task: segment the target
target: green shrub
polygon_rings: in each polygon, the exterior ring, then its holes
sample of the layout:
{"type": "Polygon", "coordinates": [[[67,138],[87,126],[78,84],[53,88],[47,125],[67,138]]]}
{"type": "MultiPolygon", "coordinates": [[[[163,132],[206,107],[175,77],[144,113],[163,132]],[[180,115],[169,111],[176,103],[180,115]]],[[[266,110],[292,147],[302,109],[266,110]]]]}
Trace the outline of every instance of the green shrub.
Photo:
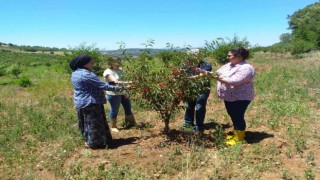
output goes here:
{"type": "Polygon", "coordinates": [[[44,65],[48,67],[52,66],[51,65],[51,63],[49,62],[45,62],[44,65]]]}
{"type": "Polygon", "coordinates": [[[6,73],[6,67],[8,67],[4,64],[0,64],[0,76],[4,76],[6,73]]]}
{"type": "Polygon", "coordinates": [[[18,82],[19,86],[23,87],[27,87],[32,85],[32,84],[29,78],[24,76],[25,77],[20,78],[18,82]]]}
{"type": "Polygon", "coordinates": [[[0,69],[0,76],[4,76],[6,73],[5,69],[0,69]]]}
{"type": "Polygon", "coordinates": [[[215,59],[216,59],[219,64],[224,64],[229,61],[227,59],[227,54],[230,49],[232,48],[239,47],[243,47],[248,48],[250,44],[249,45],[249,41],[245,38],[241,39],[235,35],[232,39],[227,37],[225,38],[216,38],[218,39],[211,41],[213,42],[206,42],[205,44],[205,48],[208,52],[207,51],[207,56],[211,57],[215,59]]]}
{"type": "Polygon", "coordinates": [[[138,58],[142,60],[152,60],[153,58],[154,57],[150,54],[143,52],[139,54],[138,58]]]}
{"type": "Polygon", "coordinates": [[[27,48],[29,49],[24,49],[24,51],[29,52],[37,52],[37,49],[35,48],[27,48]]]}
{"type": "Polygon", "coordinates": [[[67,52],[63,53],[65,54],[65,58],[60,60],[61,66],[62,64],[67,71],[67,72],[71,73],[71,70],[69,66],[69,62],[75,57],[79,55],[84,54],[90,55],[94,59],[94,63],[93,72],[94,72],[98,75],[101,75],[103,72],[104,71],[103,64],[106,64],[106,61],[105,61],[108,57],[100,52],[98,48],[95,47],[95,45],[88,45],[85,43],[81,43],[79,46],[72,48],[67,52]]]}
{"type": "Polygon", "coordinates": [[[40,66],[44,63],[40,62],[33,62],[28,65],[31,67],[35,67],[40,66]]]}
{"type": "Polygon", "coordinates": [[[13,52],[11,50],[1,49],[1,52],[13,52]]]}
{"type": "Polygon", "coordinates": [[[232,47],[229,45],[223,45],[219,46],[216,50],[215,49],[212,53],[213,58],[217,60],[219,64],[226,64],[224,63],[228,62],[227,56],[226,58],[228,52],[232,47]]]}
{"type": "Polygon", "coordinates": [[[311,42],[306,41],[302,40],[298,40],[300,41],[293,41],[292,43],[291,54],[298,54],[310,52],[314,47],[314,44],[311,42]]]}
{"type": "Polygon", "coordinates": [[[268,51],[274,53],[284,53],[288,52],[292,49],[292,45],[291,42],[279,42],[281,43],[277,43],[269,47],[268,46],[268,51]]]}
{"type": "Polygon", "coordinates": [[[161,58],[163,62],[167,64],[167,62],[171,61],[174,57],[174,52],[170,51],[166,50],[168,51],[160,51],[156,56],[160,58],[160,60],[161,58]]]}
{"type": "Polygon", "coordinates": [[[7,68],[7,72],[12,74],[13,75],[17,78],[19,78],[19,76],[22,72],[22,69],[21,69],[19,64],[15,64],[7,68]]]}

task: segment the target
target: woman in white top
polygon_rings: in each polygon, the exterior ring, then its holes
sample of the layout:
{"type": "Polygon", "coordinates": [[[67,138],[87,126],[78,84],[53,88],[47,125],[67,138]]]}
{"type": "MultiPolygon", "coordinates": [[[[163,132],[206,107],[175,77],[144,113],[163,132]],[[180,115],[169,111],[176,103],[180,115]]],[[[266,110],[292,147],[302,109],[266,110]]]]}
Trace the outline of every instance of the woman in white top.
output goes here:
{"type": "MultiPolygon", "coordinates": [[[[121,103],[123,107],[125,112],[125,124],[127,128],[134,126],[136,124],[134,116],[131,109],[131,103],[128,95],[127,92],[123,91],[106,91],[106,95],[107,99],[111,106],[110,112],[109,114],[111,125],[111,130],[114,132],[119,132],[119,129],[117,127],[117,116],[119,111],[120,105],[121,103]]],[[[107,82],[111,85],[112,84],[127,84],[132,82],[124,81],[124,76],[123,71],[121,67],[122,66],[121,59],[118,57],[114,56],[109,58],[108,61],[109,68],[104,71],[103,76],[107,82]]]]}

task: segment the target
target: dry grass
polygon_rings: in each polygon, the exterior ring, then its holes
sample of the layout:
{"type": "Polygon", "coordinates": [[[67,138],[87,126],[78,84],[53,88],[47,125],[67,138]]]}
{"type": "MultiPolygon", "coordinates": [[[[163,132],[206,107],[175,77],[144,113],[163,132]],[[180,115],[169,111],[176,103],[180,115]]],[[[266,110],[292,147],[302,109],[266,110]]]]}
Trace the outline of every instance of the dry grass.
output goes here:
{"type": "MultiPolygon", "coordinates": [[[[183,112],[178,113],[170,124],[171,130],[170,134],[162,134],[163,123],[157,113],[132,106],[139,126],[128,130],[122,129],[118,134],[113,134],[114,140],[113,146],[105,150],[92,150],[86,149],[77,129],[75,111],[72,104],[71,88],[68,77],[64,79],[51,77],[50,83],[46,80],[47,74],[42,74],[36,85],[28,88],[19,88],[14,85],[0,86],[0,143],[0,174],[3,179],[173,179],[313,179],[319,178],[320,151],[318,147],[320,143],[320,137],[317,131],[320,127],[319,118],[320,111],[319,94],[320,81],[314,77],[318,76],[320,64],[318,54],[313,54],[300,59],[257,56],[251,60],[257,70],[256,87],[257,96],[250,106],[246,116],[248,126],[246,142],[233,147],[224,147],[219,135],[232,129],[229,118],[226,113],[222,102],[216,98],[214,87],[209,98],[205,123],[206,127],[204,138],[198,138],[191,133],[180,130],[179,126],[183,123],[183,112]]],[[[119,120],[124,118],[121,110],[119,120]]],[[[110,107],[106,105],[107,113],[110,107]]]]}

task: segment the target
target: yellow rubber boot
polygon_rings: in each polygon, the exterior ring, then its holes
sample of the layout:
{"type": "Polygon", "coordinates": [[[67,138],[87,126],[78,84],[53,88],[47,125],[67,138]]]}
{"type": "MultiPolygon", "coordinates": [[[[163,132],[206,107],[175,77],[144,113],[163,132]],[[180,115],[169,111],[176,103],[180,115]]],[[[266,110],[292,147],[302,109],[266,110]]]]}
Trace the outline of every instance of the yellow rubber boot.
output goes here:
{"type": "Polygon", "coordinates": [[[111,126],[111,131],[115,132],[119,132],[119,129],[117,127],[117,118],[111,118],[110,122],[111,126]]]}
{"type": "Polygon", "coordinates": [[[230,146],[233,146],[239,142],[243,141],[245,137],[245,131],[243,130],[234,130],[234,137],[228,140],[227,138],[226,144],[230,146]]]}
{"type": "Polygon", "coordinates": [[[232,131],[232,134],[226,136],[226,140],[229,140],[234,138],[235,137],[235,133],[236,132],[232,131]]]}

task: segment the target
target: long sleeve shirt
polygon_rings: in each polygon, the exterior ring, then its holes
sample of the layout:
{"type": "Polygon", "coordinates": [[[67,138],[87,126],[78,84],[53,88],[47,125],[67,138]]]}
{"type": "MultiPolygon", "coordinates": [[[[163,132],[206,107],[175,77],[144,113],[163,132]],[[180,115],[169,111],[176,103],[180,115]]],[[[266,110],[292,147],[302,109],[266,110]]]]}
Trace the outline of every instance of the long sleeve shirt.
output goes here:
{"type": "Polygon", "coordinates": [[[217,72],[222,79],[227,83],[223,83],[218,81],[217,86],[217,93],[219,98],[225,101],[226,101],[249,100],[251,100],[250,101],[254,99],[254,85],[253,80],[255,75],[255,71],[252,65],[250,65],[247,61],[243,61],[233,66],[230,62],[226,64],[217,70],[217,72]]]}
{"type": "Polygon", "coordinates": [[[73,72],[71,76],[71,81],[74,87],[74,103],[76,108],[78,109],[86,107],[91,104],[104,104],[106,103],[106,99],[104,94],[104,90],[116,91],[120,89],[120,87],[116,86],[110,85],[107,83],[100,80],[97,75],[90,71],[85,69],[79,68],[73,72]]]}
{"type": "MultiPolygon", "coordinates": [[[[105,70],[103,74],[103,77],[108,77],[110,75],[115,76],[113,77],[117,80],[115,81],[124,81],[124,74],[122,69],[121,68],[118,70],[114,70],[109,68],[105,70]]],[[[111,95],[125,95],[126,93],[126,91],[111,91],[107,90],[106,93],[106,94],[111,95]]],[[[107,82],[109,83],[108,79],[107,82]]]]}

